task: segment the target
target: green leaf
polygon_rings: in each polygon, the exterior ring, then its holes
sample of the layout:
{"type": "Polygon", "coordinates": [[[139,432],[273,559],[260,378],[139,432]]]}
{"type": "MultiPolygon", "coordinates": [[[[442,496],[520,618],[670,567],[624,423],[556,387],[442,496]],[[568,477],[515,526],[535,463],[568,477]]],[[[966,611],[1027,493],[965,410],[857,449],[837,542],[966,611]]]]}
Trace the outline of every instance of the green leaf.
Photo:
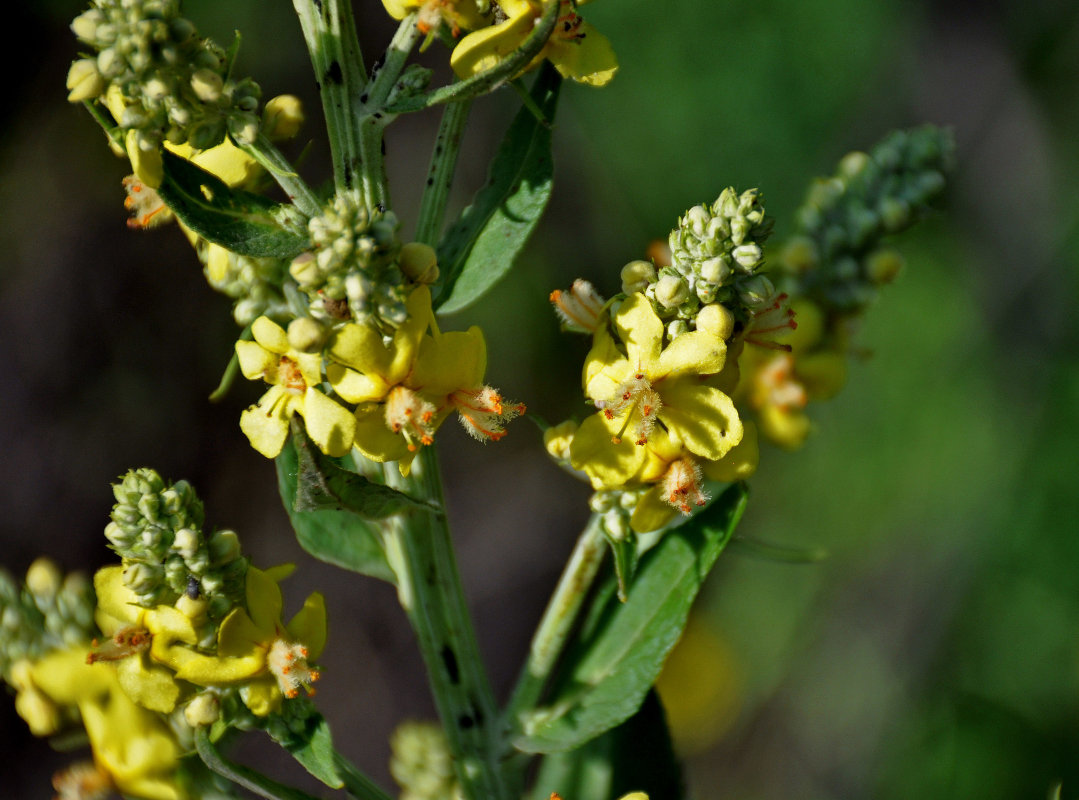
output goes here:
{"type": "Polygon", "coordinates": [[[576,748],[625,721],[637,711],[685,626],[689,610],[706,576],[729,540],[746,506],[747,493],[741,485],[730,486],[713,504],[681,526],[667,532],[656,546],[642,556],[624,604],[616,598],[613,575],[597,594],[575,646],[567,654],[550,703],[523,716],[523,733],[514,740],[516,747],[527,752],[550,753],[576,748]]]}
{"type": "Polygon", "coordinates": [[[318,800],[312,796],[302,791],[280,783],[248,767],[230,761],[222,756],[210,739],[206,728],[202,727],[195,730],[195,741],[198,754],[208,768],[231,781],[268,800],[318,800]]]}
{"type": "Polygon", "coordinates": [[[344,786],[344,782],[337,769],[336,756],[329,725],[319,712],[314,712],[304,720],[305,727],[298,731],[289,728],[287,739],[274,738],[285,749],[313,776],[331,788],[340,788],[344,786]]]}
{"type": "Polygon", "coordinates": [[[546,207],[552,188],[551,124],[557,103],[561,78],[551,64],[545,64],[532,88],[531,99],[543,114],[542,120],[526,107],[520,110],[511,124],[491,165],[487,182],[444,237],[439,247],[439,262],[444,278],[436,303],[440,313],[454,313],[472,304],[508,273],[546,207]]]}
{"type": "Polygon", "coordinates": [[[631,534],[617,541],[609,536],[606,537],[611,549],[617,582],[618,597],[620,601],[625,602],[627,598],[627,588],[632,580],[636,570],[638,559],[638,544],[636,534],[631,534]]]}
{"type": "Polygon", "coordinates": [[[289,440],[276,460],[280,494],[301,547],[315,558],[342,568],[394,583],[396,578],[388,563],[377,530],[356,514],[349,511],[322,510],[318,511],[296,511],[295,505],[299,467],[296,446],[289,440]]]}
{"type": "Polygon", "coordinates": [[[158,191],[162,199],[186,226],[202,237],[240,255],[291,259],[311,246],[308,236],[286,228],[275,219],[274,213],[282,207],[259,195],[231,188],[220,179],[191,162],[163,149],[164,177],[158,191]]]}
{"type": "Polygon", "coordinates": [[[681,800],[686,796],[681,767],[674,752],[662,705],[657,694],[650,690],[638,712],[620,725],[574,750],[549,754],[543,759],[532,793],[533,800],[548,800],[552,792],[576,800],[607,800],[635,791],[642,791],[652,798],[667,800],[681,800]]]}

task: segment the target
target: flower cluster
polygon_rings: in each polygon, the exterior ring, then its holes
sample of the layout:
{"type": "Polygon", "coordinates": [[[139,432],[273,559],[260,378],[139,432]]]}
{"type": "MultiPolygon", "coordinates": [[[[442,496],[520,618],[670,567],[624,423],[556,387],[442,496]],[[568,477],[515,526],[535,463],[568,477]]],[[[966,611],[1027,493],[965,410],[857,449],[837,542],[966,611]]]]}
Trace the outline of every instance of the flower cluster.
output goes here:
{"type": "Polygon", "coordinates": [[[293,569],[288,565],[263,571],[247,565],[232,532],[217,532],[205,540],[201,534],[203,507],[186,482],[168,485],[151,469],[132,470],[112,488],[118,501],[106,533],[123,562],[98,570],[92,586],[78,575],[62,576],[54,564],[42,559],[31,566],[22,589],[0,574],[0,599],[5,636],[0,645],[1,676],[16,692],[16,709],[37,736],[50,736],[82,722],[93,753],[93,764],[77,764],[56,779],[62,797],[91,797],[90,789],[158,800],[179,800],[200,795],[191,788],[199,781],[179,771],[203,769],[197,759],[186,765],[181,756],[191,750],[192,729],[222,720],[218,735],[229,725],[282,727],[293,714],[288,700],[310,692],[320,673],[314,666],[326,642],[326,615],[322,596],[313,593],[287,624],[282,621],[283,600],[279,584],[293,569]]]}
{"type": "Polygon", "coordinates": [[[71,27],[79,39],[95,53],[73,63],[68,76],[69,99],[74,102],[103,100],[123,134],[123,143],[141,181],[155,187],[161,179],[160,148],[164,142],[190,145],[202,151],[221,143],[227,134],[240,143],[252,143],[260,130],[256,113],[261,90],[251,79],[236,81],[229,78],[230,64],[226,52],[209,40],[199,37],[192,23],[180,15],[179,0],[94,0],[91,8],[76,18],[71,27]]]}
{"type": "Polygon", "coordinates": [[[253,325],[254,341],[236,342],[241,370],[248,380],[264,379],[271,386],[258,403],[242,413],[241,427],[257,451],[274,458],[285,444],[292,415],[302,416],[308,434],[323,452],[338,457],[354,448],[374,462],[397,461],[405,474],[419,447],[432,444],[435,431],[450,414],[456,411],[466,431],[481,441],[502,439],[505,423],[523,412],[523,406],[505,402],[497,391],[483,384],[487,349],[481,330],[475,326],[464,332],[440,332],[432,310],[430,290],[422,284],[408,294],[403,322],[389,335],[384,335],[371,318],[326,327],[306,316],[293,320],[285,330],[264,316],[253,325]]]}

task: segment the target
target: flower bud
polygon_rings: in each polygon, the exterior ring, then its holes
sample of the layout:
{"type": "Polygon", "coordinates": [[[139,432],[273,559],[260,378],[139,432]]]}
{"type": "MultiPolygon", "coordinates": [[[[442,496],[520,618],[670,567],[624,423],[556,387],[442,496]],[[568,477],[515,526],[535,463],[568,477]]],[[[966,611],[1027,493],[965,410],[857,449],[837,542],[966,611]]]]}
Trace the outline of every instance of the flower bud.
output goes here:
{"type": "Polygon", "coordinates": [[[736,247],[731,254],[735,262],[745,271],[751,271],[757,267],[761,262],[763,256],[763,252],[760,246],[756,244],[746,244],[736,247]]]}
{"type": "Polygon", "coordinates": [[[876,251],[868,257],[865,264],[866,274],[872,282],[878,285],[892,283],[904,267],[904,260],[898,252],[890,248],[885,248],[876,251]]]}
{"type": "Polygon", "coordinates": [[[700,277],[706,282],[717,285],[722,284],[725,279],[730,275],[731,270],[728,258],[724,255],[714,257],[704,260],[700,265],[700,277]]]}
{"type": "Polygon", "coordinates": [[[263,128],[268,138],[275,141],[280,140],[291,139],[297,135],[304,121],[304,114],[301,101],[295,95],[278,95],[267,102],[263,111],[263,128]]]}
{"type": "Polygon", "coordinates": [[[322,272],[314,254],[309,251],[302,253],[291,262],[289,269],[290,274],[297,282],[301,286],[317,284],[321,280],[322,272]]]}
{"type": "Polygon", "coordinates": [[[667,326],[666,331],[668,339],[673,341],[674,339],[683,334],[689,332],[688,324],[685,320],[679,319],[670,321],[667,326]]]}
{"type": "Polygon", "coordinates": [[[716,303],[703,306],[698,313],[696,319],[697,329],[705,331],[719,339],[728,340],[733,332],[735,320],[732,312],[724,305],[716,303]]]}
{"type": "Polygon", "coordinates": [[[178,552],[183,559],[188,560],[192,558],[199,548],[200,542],[200,538],[196,532],[190,528],[182,528],[176,531],[172,545],[172,549],[178,552]]]}
{"type": "Polygon", "coordinates": [[[643,291],[647,286],[656,281],[656,271],[654,265],[648,261],[636,260],[628,263],[621,269],[622,291],[628,294],[643,291]]]}
{"type": "Polygon", "coordinates": [[[757,274],[738,283],[737,288],[739,298],[744,305],[751,308],[758,308],[769,303],[775,292],[774,286],[766,276],[757,274]]]}
{"type": "Polygon", "coordinates": [[[104,92],[106,84],[104,79],[98,70],[97,63],[95,59],[81,59],[72,63],[67,76],[66,86],[69,90],[68,101],[74,103],[93,99],[99,96],[104,92]]]}
{"type": "Polygon", "coordinates": [[[439,270],[436,251],[428,245],[413,241],[402,246],[399,255],[399,266],[403,274],[414,282],[422,284],[432,284],[439,278],[439,270]]]}
{"type": "Polygon", "coordinates": [[[785,245],[779,257],[780,262],[787,268],[796,273],[804,273],[816,268],[819,264],[819,256],[815,242],[811,238],[804,236],[791,237],[785,245]]]}
{"type": "Polygon", "coordinates": [[[215,103],[220,99],[223,87],[222,77],[209,69],[199,69],[193,73],[190,82],[191,88],[199,99],[207,103],[215,103]]]}
{"type": "Polygon", "coordinates": [[[92,8],[84,12],[74,19],[70,27],[77,38],[87,43],[92,43],[98,39],[98,29],[101,24],[105,22],[104,14],[98,8],[92,8]]]}
{"type": "Polygon", "coordinates": [[[322,325],[310,317],[300,317],[291,321],[288,326],[287,335],[289,345],[296,350],[305,353],[315,353],[320,351],[326,339],[326,332],[322,325]]]}
{"type": "Polygon", "coordinates": [[[31,564],[26,575],[26,586],[32,594],[39,598],[54,598],[60,590],[62,579],[61,571],[51,559],[40,557],[31,564]]]}
{"type": "Polygon", "coordinates": [[[689,298],[689,288],[682,277],[671,274],[667,274],[660,277],[655,286],[655,298],[658,304],[668,310],[676,308],[689,298]]]}
{"type": "Polygon", "coordinates": [[[839,163],[837,171],[840,177],[849,180],[862,173],[871,162],[870,158],[866,153],[859,151],[852,151],[842,158],[839,163]]]}
{"type": "Polygon", "coordinates": [[[184,718],[188,725],[193,728],[211,725],[216,722],[220,714],[220,705],[216,696],[209,692],[202,692],[194,697],[184,708],[184,718]]]}
{"type": "Polygon", "coordinates": [[[880,202],[879,211],[880,217],[886,231],[890,233],[895,233],[904,229],[911,222],[911,212],[910,205],[903,199],[886,195],[880,202]]]}
{"type": "Polygon", "coordinates": [[[233,530],[220,530],[213,533],[210,537],[208,547],[214,564],[223,564],[239,558],[241,551],[238,536],[233,530]]]}

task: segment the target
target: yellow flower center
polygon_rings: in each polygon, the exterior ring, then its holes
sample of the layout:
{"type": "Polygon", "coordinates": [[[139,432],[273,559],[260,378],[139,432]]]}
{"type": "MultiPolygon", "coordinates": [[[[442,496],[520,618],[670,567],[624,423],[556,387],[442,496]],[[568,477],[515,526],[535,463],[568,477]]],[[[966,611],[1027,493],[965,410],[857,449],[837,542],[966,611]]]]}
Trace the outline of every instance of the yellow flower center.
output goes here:
{"type": "Polygon", "coordinates": [[[429,445],[433,442],[435,407],[412,390],[404,386],[399,385],[391,389],[386,400],[384,413],[387,426],[395,433],[403,435],[408,443],[408,450],[414,452],[418,445],[429,445]]]}
{"type": "Polygon", "coordinates": [[[283,386],[290,394],[303,395],[307,387],[301,371],[297,363],[286,356],[281,356],[276,368],[276,375],[268,382],[283,386]]]}
{"type": "Polygon", "coordinates": [[[307,648],[301,644],[278,638],[273,641],[267,654],[267,666],[270,672],[275,678],[282,693],[289,699],[296,697],[302,687],[309,694],[315,694],[311,685],[319,680],[320,672],[310,667],[307,662],[308,652],[307,648]]]}
{"type": "Polygon", "coordinates": [[[135,626],[128,626],[117,631],[111,639],[99,644],[96,639],[92,642],[93,650],[87,655],[86,664],[92,664],[99,661],[117,661],[148,649],[152,640],[152,634],[146,629],[135,626]]]}
{"type": "Polygon", "coordinates": [[[665,501],[686,515],[690,513],[692,504],[699,506],[704,506],[708,498],[702,487],[702,475],[699,465],[693,460],[687,457],[675,461],[671,463],[663,479],[663,496],[665,501]]]}
{"type": "Polygon", "coordinates": [[[616,444],[620,443],[621,439],[633,418],[635,410],[640,414],[635,428],[635,444],[644,446],[655,424],[658,413],[662,406],[661,396],[652,386],[646,374],[642,371],[638,371],[619,385],[614,397],[603,405],[603,412],[607,419],[612,420],[626,412],[625,423],[612,440],[616,444]]]}

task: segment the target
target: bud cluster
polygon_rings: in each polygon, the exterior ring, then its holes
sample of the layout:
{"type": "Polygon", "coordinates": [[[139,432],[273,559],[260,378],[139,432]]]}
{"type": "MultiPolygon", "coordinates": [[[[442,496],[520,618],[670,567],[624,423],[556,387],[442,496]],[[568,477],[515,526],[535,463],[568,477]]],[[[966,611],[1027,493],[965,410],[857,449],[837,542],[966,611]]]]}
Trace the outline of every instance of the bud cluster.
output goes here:
{"type": "Polygon", "coordinates": [[[68,76],[69,99],[75,103],[104,97],[120,128],[135,135],[135,144],[143,151],[154,151],[166,140],[174,144],[188,143],[202,151],[220,143],[227,133],[240,144],[253,143],[259,130],[258,104],[261,90],[250,78],[235,82],[228,77],[230,65],[226,52],[210,40],[199,37],[193,24],[180,14],[180,0],[93,0],[92,7],[74,20],[71,27],[78,38],[97,53],[73,63],[68,76]]]}
{"type": "Polygon", "coordinates": [[[80,573],[62,574],[56,564],[45,558],[39,558],[29,567],[24,585],[19,586],[9,574],[0,569],[0,677],[11,683],[11,666],[22,659],[34,660],[53,650],[90,641],[96,632],[93,615],[95,600],[92,584],[80,573]]]}
{"type": "Polygon", "coordinates": [[[200,238],[196,242],[196,252],[204,267],[204,275],[212,288],[236,300],[233,310],[234,319],[238,325],[245,327],[262,315],[281,316],[286,303],[279,289],[286,273],[287,263],[279,259],[254,257],[238,254],[200,238]]]}
{"type": "Polygon", "coordinates": [[[211,619],[220,619],[243,598],[247,560],[241,556],[238,538],[233,531],[220,530],[208,535],[203,534],[204,510],[192,487],[185,480],[169,485],[153,469],[141,468],[128,472],[113,488],[116,500],[105,533],[113,549],[124,559],[124,583],[137,595],[139,603],[146,607],[175,603],[183,594],[192,599],[205,599],[208,604],[207,612],[211,619]]]}
{"type": "Polygon", "coordinates": [[[613,541],[622,541],[635,535],[630,524],[631,515],[648,488],[637,488],[635,489],[622,489],[600,490],[593,493],[589,500],[590,509],[601,517],[601,525],[606,536],[613,541]]]}
{"type": "Polygon", "coordinates": [[[841,159],[836,175],[813,182],[804,205],[797,212],[798,235],[788,242],[779,258],[782,266],[797,277],[799,294],[806,294],[826,308],[843,313],[857,313],[876,297],[878,287],[893,280],[903,262],[893,250],[879,248],[881,238],[907,229],[927,213],[932,202],[944,191],[945,176],[954,162],[954,139],[949,131],[930,126],[892,133],[867,153],[853,152],[841,159]]]}
{"type": "Polygon", "coordinates": [[[399,223],[393,212],[369,209],[357,192],[339,192],[320,216],[312,218],[308,224],[313,249],[296,258],[290,266],[290,273],[312,302],[312,310],[317,316],[343,318],[350,316],[357,321],[374,317],[396,325],[405,319],[403,277],[397,261],[401,248],[397,235],[399,223]],[[342,303],[349,313],[343,313],[342,303]]]}
{"type": "Polygon", "coordinates": [[[430,722],[406,721],[395,729],[390,742],[392,751],[390,769],[393,778],[401,787],[400,800],[441,800],[460,796],[453,767],[453,760],[446,737],[440,726],[430,722]]]}

